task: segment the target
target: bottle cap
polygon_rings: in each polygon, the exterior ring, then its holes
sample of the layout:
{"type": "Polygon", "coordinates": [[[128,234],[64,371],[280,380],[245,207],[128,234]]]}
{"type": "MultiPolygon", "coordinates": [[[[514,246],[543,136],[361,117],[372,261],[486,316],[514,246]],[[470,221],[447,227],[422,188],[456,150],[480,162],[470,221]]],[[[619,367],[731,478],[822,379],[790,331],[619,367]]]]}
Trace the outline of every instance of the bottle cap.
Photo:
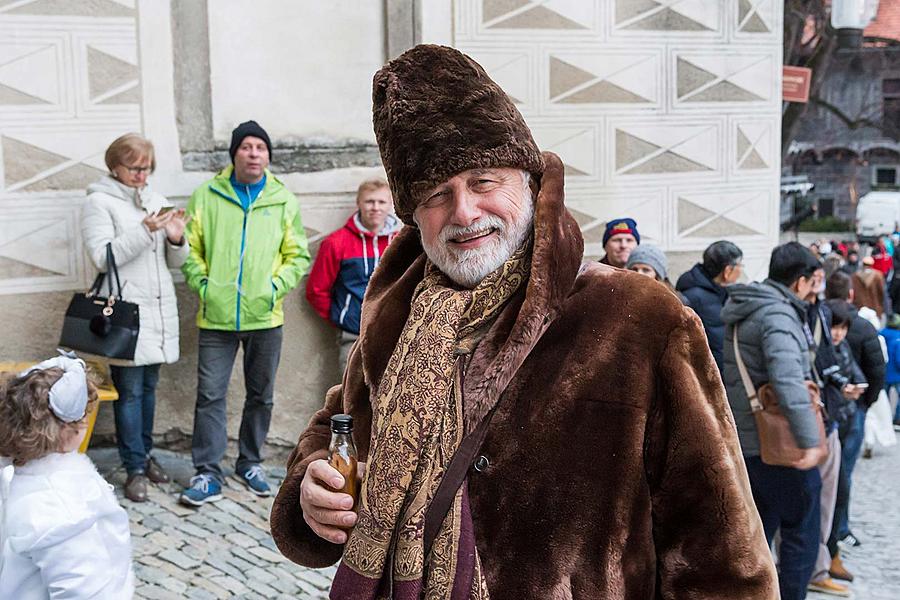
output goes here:
{"type": "Polygon", "coordinates": [[[331,417],[331,429],[333,433],[352,433],[353,429],[353,420],[352,416],[345,414],[336,414],[331,417]]]}

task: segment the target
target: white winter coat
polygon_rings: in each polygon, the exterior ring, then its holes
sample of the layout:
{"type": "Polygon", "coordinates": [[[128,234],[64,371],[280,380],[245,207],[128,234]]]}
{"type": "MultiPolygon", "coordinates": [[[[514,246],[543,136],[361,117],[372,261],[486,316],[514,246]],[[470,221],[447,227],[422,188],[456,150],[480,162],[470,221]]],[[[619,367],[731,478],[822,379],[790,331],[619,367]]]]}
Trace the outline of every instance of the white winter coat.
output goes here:
{"type": "MultiPolygon", "coordinates": [[[[187,243],[177,246],[169,243],[164,230],[150,231],[142,222],[147,215],[156,212],[160,207],[172,205],[166,198],[145,188],[139,190],[123,185],[111,177],[107,176],[88,187],[88,199],[82,214],[82,235],[86,249],[94,265],[101,271],[106,272],[106,245],[110,240],[123,288],[122,299],[139,304],[140,327],[133,365],[144,365],[176,362],[179,357],[179,324],[175,291],[169,268],[180,268],[190,251],[187,243]]],[[[104,280],[103,293],[108,288],[104,280]]]]}
{"type": "Polygon", "coordinates": [[[76,599],[120,600],[132,598],[134,587],[128,514],[118,503],[111,486],[98,473],[89,458],[76,452],[52,454],[19,467],[3,467],[0,488],[0,598],[21,600],[76,599]]]}

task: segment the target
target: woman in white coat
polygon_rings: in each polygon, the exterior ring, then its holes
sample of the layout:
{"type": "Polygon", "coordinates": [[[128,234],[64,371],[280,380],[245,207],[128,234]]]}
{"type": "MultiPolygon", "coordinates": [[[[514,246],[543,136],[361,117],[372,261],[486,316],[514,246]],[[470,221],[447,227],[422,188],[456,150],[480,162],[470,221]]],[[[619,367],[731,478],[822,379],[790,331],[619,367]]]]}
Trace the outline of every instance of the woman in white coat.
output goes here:
{"type": "Polygon", "coordinates": [[[111,173],[87,188],[88,198],[82,217],[82,235],[90,258],[100,271],[107,271],[106,246],[110,242],[122,285],[122,299],[139,304],[140,326],[133,364],[126,366],[111,366],[112,379],[120,397],[114,404],[117,441],[121,460],[128,474],[125,496],[136,502],[146,501],[148,480],[158,483],[168,482],[168,476],[151,456],[156,389],[161,363],[174,363],[179,357],[179,326],[175,291],[169,268],[179,268],[190,251],[183,234],[188,218],[183,209],[174,209],[171,201],[147,188],[147,178],[156,166],[152,143],[136,133],[129,133],[115,140],[108,148],[104,159],[111,173]]]}

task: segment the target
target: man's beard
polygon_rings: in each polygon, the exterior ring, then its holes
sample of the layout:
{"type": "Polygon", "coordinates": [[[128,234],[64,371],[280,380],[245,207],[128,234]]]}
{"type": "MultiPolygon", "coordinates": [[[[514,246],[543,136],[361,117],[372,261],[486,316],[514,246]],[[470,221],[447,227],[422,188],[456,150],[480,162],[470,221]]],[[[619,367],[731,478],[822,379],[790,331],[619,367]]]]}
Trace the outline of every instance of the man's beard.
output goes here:
{"type": "Polygon", "coordinates": [[[467,288],[473,288],[489,274],[500,268],[525,241],[532,230],[533,213],[534,209],[530,193],[526,191],[522,210],[514,222],[509,226],[499,217],[487,214],[468,227],[449,225],[442,230],[435,244],[427,244],[423,238],[423,247],[428,258],[445,274],[458,285],[467,288]],[[470,250],[456,251],[449,246],[450,239],[492,228],[496,230],[496,237],[486,244],[470,250]]]}

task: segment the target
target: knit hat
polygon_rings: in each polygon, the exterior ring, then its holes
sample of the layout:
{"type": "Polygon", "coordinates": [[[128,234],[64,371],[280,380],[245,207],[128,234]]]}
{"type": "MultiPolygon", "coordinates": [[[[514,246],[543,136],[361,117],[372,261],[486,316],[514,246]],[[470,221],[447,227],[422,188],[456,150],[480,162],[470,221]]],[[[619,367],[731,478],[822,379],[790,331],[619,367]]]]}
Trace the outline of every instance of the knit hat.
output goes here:
{"type": "Polygon", "coordinates": [[[630,269],[634,264],[644,264],[653,268],[660,280],[667,279],[667,259],[665,254],[659,247],[651,245],[641,245],[632,250],[625,266],[626,269],[630,269]]]}
{"type": "Polygon", "coordinates": [[[542,157],[527,125],[509,97],[474,60],[455,49],[436,45],[418,45],[390,62],[375,74],[373,82],[373,124],[382,159],[393,196],[396,214],[406,224],[413,225],[413,213],[422,194],[429,189],[466,170],[478,168],[505,167],[524,169],[537,177],[544,171],[542,157]]]}
{"type": "Polygon", "coordinates": [[[232,132],[231,142],[229,148],[229,152],[232,162],[234,162],[234,158],[238,148],[244,139],[249,136],[260,138],[265,142],[271,160],[272,152],[272,148],[270,139],[266,131],[255,121],[249,120],[238,125],[232,132]]]}
{"type": "Polygon", "coordinates": [[[640,244],[640,235],[637,229],[635,220],[628,218],[617,218],[607,222],[601,245],[605,246],[610,237],[620,234],[630,234],[635,237],[637,244],[640,244]]]}

